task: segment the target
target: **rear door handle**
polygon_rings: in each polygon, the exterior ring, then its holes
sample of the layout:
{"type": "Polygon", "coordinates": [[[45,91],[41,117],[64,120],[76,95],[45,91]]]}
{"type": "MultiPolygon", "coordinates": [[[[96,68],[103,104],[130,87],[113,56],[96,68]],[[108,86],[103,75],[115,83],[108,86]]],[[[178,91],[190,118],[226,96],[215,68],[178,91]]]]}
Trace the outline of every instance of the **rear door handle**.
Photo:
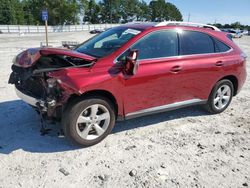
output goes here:
{"type": "Polygon", "coordinates": [[[214,64],[219,67],[220,67],[224,65],[225,64],[221,61],[219,61],[214,64]]]}
{"type": "Polygon", "coordinates": [[[175,73],[177,73],[181,71],[182,69],[182,67],[178,65],[173,67],[170,69],[170,72],[175,73]]]}

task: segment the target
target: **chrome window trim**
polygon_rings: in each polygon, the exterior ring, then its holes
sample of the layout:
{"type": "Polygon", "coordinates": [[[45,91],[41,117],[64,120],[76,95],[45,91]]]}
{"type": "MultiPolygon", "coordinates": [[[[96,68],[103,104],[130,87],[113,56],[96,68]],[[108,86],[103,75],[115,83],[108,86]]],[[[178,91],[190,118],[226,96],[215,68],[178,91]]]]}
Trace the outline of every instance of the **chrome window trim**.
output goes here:
{"type": "Polygon", "coordinates": [[[231,49],[225,52],[208,53],[204,54],[200,54],[184,55],[175,56],[167,57],[162,57],[158,58],[144,59],[138,60],[140,63],[140,61],[151,60],[157,60],[166,59],[166,60],[174,58],[179,58],[179,59],[195,56],[204,56],[204,55],[206,56],[220,54],[224,54],[229,53],[234,50],[231,48],[229,48],[231,49]]]}
{"type": "MultiPolygon", "coordinates": [[[[140,63],[140,61],[151,60],[171,59],[172,58],[182,58],[195,56],[208,55],[209,55],[226,54],[232,52],[233,50],[233,48],[227,44],[226,45],[231,48],[228,51],[222,52],[207,53],[197,54],[184,55],[172,56],[164,57],[154,58],[142,59],[138,60],[140,63]]],[[[137,41],[121,53],[114,59],[113,64],[117,64],[118,62],[118,60],[117,59],[124,53],[134,45],[140,40],[147,36],[148,34],[146,35],[144,36],[137,41]]],[[[193,32],[198,32],[207,34],[209,36],[215,38],[209,34],[208,34],[204,32],[199,31],[195,31],[193,32]]],[[[174,31],[177,29],[162,29],[165,30],[170,30],[174,31]]],[[[187,29],[183,30],[184,31],[193,31],[191,30],[185,30],[187,29]]],[[[153,32],[149,33],[150,34],[157,31],[153,31],[153,32]]],[[[216,38],[218,40],[222,42],[221,40],[216,38]]],[[[161,30],[156,30],[159,31],[163,31],[161,30]]]]}
{"type": "Polygon", "coordinates": [[[196,99],[192,99],[190,100],[189,100],[178,102],[173,103],[165,105],[154,107],[141,110],[129,113],[125,115],[125,119],[130,119],[146,115],[168,111],[178,109],[178,108],[191,106],[193,105],[204,104],[208,101],[206,100],[196,99]]]}

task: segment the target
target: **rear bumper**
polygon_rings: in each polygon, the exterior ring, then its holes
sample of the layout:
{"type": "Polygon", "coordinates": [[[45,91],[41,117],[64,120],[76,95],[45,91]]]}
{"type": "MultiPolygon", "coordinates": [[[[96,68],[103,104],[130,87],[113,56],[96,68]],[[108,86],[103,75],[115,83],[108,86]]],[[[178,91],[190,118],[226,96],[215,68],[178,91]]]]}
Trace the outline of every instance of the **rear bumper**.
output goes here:
{"type": "Polygon", "coordinates": [[[35,107],[37,107],[37,104],[41,102],[41,101],[33,97],[27,95],[22,92],[15,87],[15,89],[17,96],[25,102],[35,107]]]}
{"type": "Polygon", "coordinates": [[[238,79],[238,85],[237,94],[240,92],[243,86],[246,81],[247,77],[247,72],[245,68],[240,75],[239,79],[238,77],[239,81],[238,79]]]}

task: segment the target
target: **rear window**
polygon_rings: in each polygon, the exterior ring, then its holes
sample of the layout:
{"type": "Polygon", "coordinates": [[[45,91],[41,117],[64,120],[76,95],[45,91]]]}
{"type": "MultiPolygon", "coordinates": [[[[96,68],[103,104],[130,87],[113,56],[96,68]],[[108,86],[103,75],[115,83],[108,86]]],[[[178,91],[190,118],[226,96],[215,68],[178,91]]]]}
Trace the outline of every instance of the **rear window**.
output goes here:
{"type": "Polygon", "coordinates": [[[180,41],[180,55],[184,55],[201,54],[213,53],[215,52],[214,43],[210,36],[204,33],[193,31],[184,31],[181,33],[179,33],[180,41]]]}
{"type": "Polygon", "coordinates": [[[215,48],[216,52],[226,52],[230,50],[231,48],[222,42],[214,38],[215,44],[215,48]]]}

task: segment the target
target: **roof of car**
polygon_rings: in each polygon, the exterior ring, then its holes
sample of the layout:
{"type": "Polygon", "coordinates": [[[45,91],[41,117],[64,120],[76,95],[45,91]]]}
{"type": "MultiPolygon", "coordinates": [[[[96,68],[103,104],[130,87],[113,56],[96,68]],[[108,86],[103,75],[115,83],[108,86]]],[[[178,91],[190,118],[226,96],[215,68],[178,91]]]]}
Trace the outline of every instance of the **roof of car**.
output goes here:
{"type": "Polygon", "coordinates": [[[129,27],[142,29],[146,29],[151,28],[156,26],[154,25],[158,24],[154,22],[132,22],[122,25],[121,26],[125,27],[129,27]]]}
{"type": "Polygon", "coordinates": [[[198,27],[199,28],[212,29],[210,30],[221,31],[217,27],[210,25],[200,23],[186,22],[169,21],[165,21],[163,22],[133,22],[122,25],[124,27],[128,27],[142,29],[146,29],[154,27],[169,26],[176,26],[176,27],[180,26],[196,28],[198,27]]]}

